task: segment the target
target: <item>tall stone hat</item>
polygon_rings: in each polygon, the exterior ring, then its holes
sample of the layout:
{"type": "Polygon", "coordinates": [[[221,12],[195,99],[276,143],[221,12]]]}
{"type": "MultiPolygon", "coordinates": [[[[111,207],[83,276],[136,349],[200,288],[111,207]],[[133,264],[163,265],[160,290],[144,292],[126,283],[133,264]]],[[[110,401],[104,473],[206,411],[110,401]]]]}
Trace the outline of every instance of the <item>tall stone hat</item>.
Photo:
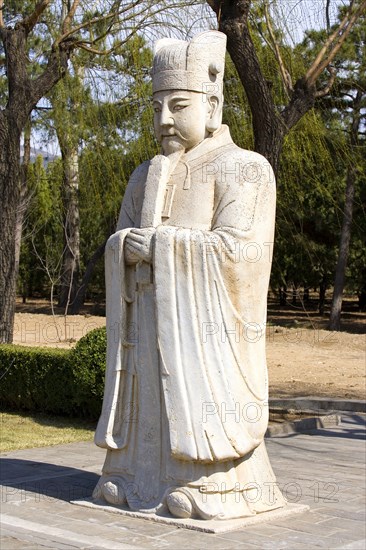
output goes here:
{"type": "Polygon", "coordinates": [[[218,31],[206,31],[195,36],[190,42],[168,38],[159,40],[155,43],[152,76],[154,93],[159,91],[177,89],[207,93],[220,96],[222,93],[226,46],[226,35],[218,31]]]}

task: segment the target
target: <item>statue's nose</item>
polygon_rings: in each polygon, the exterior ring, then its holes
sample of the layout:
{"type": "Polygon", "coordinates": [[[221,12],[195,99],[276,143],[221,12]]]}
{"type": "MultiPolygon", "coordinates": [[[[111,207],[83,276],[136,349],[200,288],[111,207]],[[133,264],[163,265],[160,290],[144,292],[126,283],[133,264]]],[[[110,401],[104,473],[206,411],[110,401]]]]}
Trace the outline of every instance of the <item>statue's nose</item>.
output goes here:
{"type": "Polygon", "coordinates": [[[174,120],[171,112],[168,107],[163,107],[161,114],[160,122],[161,126],[171,126],[174,124],[174,120]]]}

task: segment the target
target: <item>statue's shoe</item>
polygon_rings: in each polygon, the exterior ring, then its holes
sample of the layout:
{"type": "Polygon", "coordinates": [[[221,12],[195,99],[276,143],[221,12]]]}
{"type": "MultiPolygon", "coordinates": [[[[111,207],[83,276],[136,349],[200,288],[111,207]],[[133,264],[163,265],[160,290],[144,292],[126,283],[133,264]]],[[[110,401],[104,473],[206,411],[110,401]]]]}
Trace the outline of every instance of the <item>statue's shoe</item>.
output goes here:
{"type": "Polygon", "coordinates": [[[184,493],[176,491],[174,491],[167,496],[166,504],[171,514],[175,517],[182,518],[186,519],[192,517],[193,509],[192,503],[188,497],[184,493]]]}
{"type": "Polygon", "coordinates": [[[105,500],[109,503],[115,505],[120,505],[126,503],[126,495],[122,483],[117,479],[111,479],[104,483],[102,487],[102,494],[105,500]]]}

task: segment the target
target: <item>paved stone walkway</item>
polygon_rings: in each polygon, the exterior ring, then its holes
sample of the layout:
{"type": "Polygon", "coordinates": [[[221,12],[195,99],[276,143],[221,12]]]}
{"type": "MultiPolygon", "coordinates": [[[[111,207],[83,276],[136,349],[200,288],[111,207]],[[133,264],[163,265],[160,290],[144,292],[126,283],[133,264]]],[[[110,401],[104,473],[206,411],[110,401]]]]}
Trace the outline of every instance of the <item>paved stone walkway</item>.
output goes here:
{"type": "Polygon", "coordinates": [[[2,496],[1,500],[2,528],[1,550],[65,549],[145,549],[149,548],[200,549],[208,547],[212,549],[310,549],[315,548],[364,550],[366,546],[365,521],[365,416],[361,414],[342,415],[342,423],[334,428],[321,429],[309,434],[294,434],[272,438],[267,441],[267,447],[279,484],[288,500],[310,505],[310,512],[238,531],[217,535],[196,532],[143,520],[124,517],[108,512],[97,511],[72,505],[69,501],[89,496],[97,480],[106,453],[89,442],[13,452],[1,455],[2,496]]]}

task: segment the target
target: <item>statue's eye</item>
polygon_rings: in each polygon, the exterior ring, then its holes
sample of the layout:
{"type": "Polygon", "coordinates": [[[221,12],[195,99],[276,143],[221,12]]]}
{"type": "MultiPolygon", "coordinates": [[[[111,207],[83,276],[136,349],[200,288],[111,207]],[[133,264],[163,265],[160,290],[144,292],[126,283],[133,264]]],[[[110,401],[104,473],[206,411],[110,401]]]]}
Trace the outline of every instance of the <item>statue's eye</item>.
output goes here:
{"type": "Polygon", "coordinates": [[[173,109],[174,112],[183,110],[186,106],[187,105],[181,105],[177,104],[179,105],[175,105],[173,109]]]}
{"type": "Polygon", "coordinates": [[[159,107],[154,107],[154,112],[156,113],[160,113],[161,112],[161,108],[159,107]]]}

